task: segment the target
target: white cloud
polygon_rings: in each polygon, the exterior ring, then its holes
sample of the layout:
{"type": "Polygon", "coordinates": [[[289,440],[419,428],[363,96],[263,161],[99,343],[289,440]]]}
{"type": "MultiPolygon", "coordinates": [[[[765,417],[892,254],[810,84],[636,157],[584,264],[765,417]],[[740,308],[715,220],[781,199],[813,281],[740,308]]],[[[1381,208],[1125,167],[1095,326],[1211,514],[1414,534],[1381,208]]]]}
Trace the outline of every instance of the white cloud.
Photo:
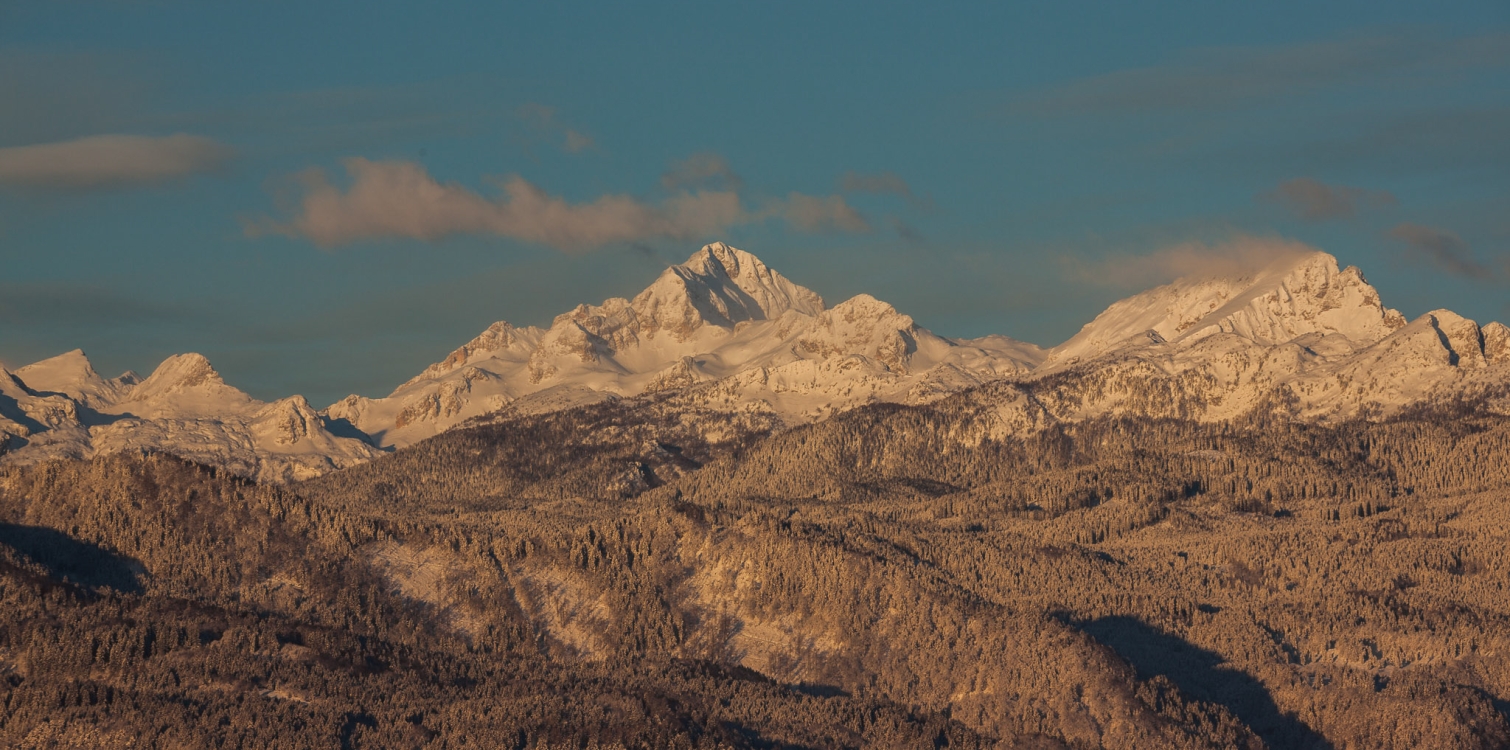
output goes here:
{"type": "Polygon", "coordinates": [[[289,205],[292,216],[286,219],[257,219],[246,222],[248,235],[271,233],[302,237],[326,248],[362,241],[395,238],[435,241],[453,235],[489,235],[507,237],[569,251],[581,251],[619,242],[637,242],[661,238],[690,239],[714,237],[737,225],[780,219],[796,230],[809,232],[870,231],[869,222],[840,196],[814,196],[793,192],[785,198],[768,201],[760,212],[747,211],[737,190],[677,189],[656,203],[627,195],[606,195],[583,203],[570,203],[515,175],[494,182],[499,194],[487,196],[459,184],[438,182],[418,163],[350,158],[343,163],[351,184],[345,187],[333,184],[323,169],[311,169],[293,177],[298,191],[289,205]]]}
{"type": "Polygon", "coordinates": [[[679,193],[657,207],[625,195],[607,195],[586,203],[572,204],[515,175],[500,181],[502,195],[488,198],[460,185],[439,183],[418,164],[401,161],[378,162],[355,157],[344,162],[352,183],[346,191],[330,183],[322,170],[310,170],[299,177],[303,190],[297,215],[287,222],[261,221],[248,226],[253,233],[272,232],[306,237],[320,246],[333,247],[358,241],[395,237],[433,241],[455,234],[487,234],[509,237],[573,252],[612,243],[661,237],[689,238],[718,232],[744,218],[737,194],[725,192],[679,193]]]}
{"type": "Polygon", "coordinates": [[[802,231],[815,232],[839,231],[860,232],[870,232],[869,222],[840,195],[813,196],[791,191],[785,199],[772,201],[767,206],[767,213],[781,217],[794,227],[802,231]]]}

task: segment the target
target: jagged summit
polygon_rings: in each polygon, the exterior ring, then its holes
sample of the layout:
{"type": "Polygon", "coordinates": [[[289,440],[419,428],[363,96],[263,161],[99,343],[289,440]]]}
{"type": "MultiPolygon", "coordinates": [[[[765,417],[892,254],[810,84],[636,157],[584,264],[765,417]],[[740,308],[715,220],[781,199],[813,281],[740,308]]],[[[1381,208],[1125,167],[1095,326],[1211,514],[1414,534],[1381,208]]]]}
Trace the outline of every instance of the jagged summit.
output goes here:
{"type": "Polygon", "coordinates": [[[98,376],[82,351],[75,350],[19,369],[16,375],[0,370],[0,452],[8,460],[22,463],[60,458],[87,458],[129,451],[165,452],[262,480],[283,481],[306,478],[373,458],[378,452],[363,440],[331,434],[322,418],[302,396],[292,396],[268,405],[229,385],[204,356],[191,353],[168,357],[143,381],[130,372],[109,381],[98,376]]]}
{"type": "Polygon", "coordinates": [[[75,394],[82,393],[91,386],[103,385],[105,380],[97,374],[82,349],[76,349],[17,369],[14,373],[33,390],[75,394]]]}
{"type": "Polygon", "coordinates": [[[140,390],[149,393],[176,388],[188,388],[208,384],[224,384],[223,379],[205,356],[195,353],[186,353],[168,357],[141,383],[140,390]]]}
{"type": "Polygon", "coordinates": [[[1492,363],[1510,362],[1510,327],[1498,322],[1492,322],[1482,327],[1483,347],[1486,359],[1492,363]]]}
{"type": "Polygon", "coordinates": [[[821,297],[812,291],[797,285],[767,266],[754,255],[719,242],[705,246],[683,263],[669,268],[631,302],[640,332],[649,337],[663,330],[681,342],[703,325],[731,328],[740,322],[776,319],[789,310],[815,316],[825,308],[821,297]]]}
{"type": "Polygon", "coordinates": [[[33,392],[65,396],[91,409],[101,409],[123,398],[137,382],[136,373],[128,372],[113,379],[105,379],[97,373],[85,353],[79,348],[17,369],[14,374],[33,392]]]}
{"type": "Polygon", "coordinates": [[[16,370],[16,374],[26,380],[32,389],[61,391],[63,387],[97,379],[102,381],[82,349],[76,349],[27,365],[16,370]]]}
{"type": "Polygon", "coordinates": [[[381,399],[352,395],[318,413],[300,396],[264,403],[227,384],[206,358],[195,353],[169,357],[146,378],[101,379],[80,350],[0,374],[0,448],[7,460],[81,457],[148,447],[220,465],[249,476],[282,479],[319,474],[481,419],[556,410],[655,393],[654,403],[723,414],[757,414],[769,424],[791,426],[878,401],[921,405],[993,382],[961,398],[981,420],[959,439],[971,441],[1020,435],[1053,424],[1120,414],[1210,421],[1236,418],[1263,408],[1287,418],[1320,421],[1387,415],[1431,399],[1473,398],[1510,414],[1510,327],[1478,324],[1442,309],[1411,321],[1385,306],[1359,270],[1320,252],[1287,252],[1246,270],[1190,276],[1114,303],[1065,343],[1050,351],[1002,336],[954,340],[935,335],[895,307],[864,293],[827,308],[821,298],[740,249],[713,242],[665,271],[637,295],[575,306],[543,329],[497,322],[381,399]]]}
{"type": "Polygon", "coordinates": [[[1285,254],[1265,266],[1247,272],[1228,275],[1186,277],[1113,304],[1068,341],[1050,351],[1045,368],[1071,365],[1122,348],[1126,343],[1167,342],[1186,345],[1218,333],[1235,334],[1262,344],[1278,344],[1309,333],[1342,334],[1357,345],[1371,344],[1406,324],[1402,314],[1384,307],[1376,290],[1368,284],[1357,267],[1339,268],[1336,258],[1324,252],[1285,254]]]}
{"type": "Polygon", "coordinates": [[[818,315],[810,332],[800,339],[799,348],[826,357],[846,353],[856,353],[873,358],[895,372],[905,372],[910,357],[918,348],[918,337],[924,334],[909,316],[899,313],[893,306],[863,292],[818,315]]]}
{"type": "Polygon", "coordinates": [[[431,365],[418,375],[396,388],[395,394],[415,383],[436,378],[478,359],[496,356],[499,352],[534,342],[543,332],[537,328],[517,329],[506,321],[499,321],[494,323],[473,339],[455,350],[442,361],[431,365]]]}
{"type": "Polygon", "coordinates": [[[701,248],[681,264],[670,266],[633,299],[614,297],[596,305],[582,304],[556,317],[547,329],[519,329],[500,321],[381,400],[351,396],[331,406],[327,416],[350,423],[385,446],[401,446],[498,409],[529,410],[541,398],[563,407],[579,401],[708,386],[707,398],[729,407],[770,409],[797,421],[875,400],[917,401],[935,398],[988,379],[1025,372],[1038,362],[1038,349],[1029,345],[982,347],[937,337],[888,304],[862,294],[828,310],[818,294],[789,280],[752,254],[718,241],[701,248]]]}

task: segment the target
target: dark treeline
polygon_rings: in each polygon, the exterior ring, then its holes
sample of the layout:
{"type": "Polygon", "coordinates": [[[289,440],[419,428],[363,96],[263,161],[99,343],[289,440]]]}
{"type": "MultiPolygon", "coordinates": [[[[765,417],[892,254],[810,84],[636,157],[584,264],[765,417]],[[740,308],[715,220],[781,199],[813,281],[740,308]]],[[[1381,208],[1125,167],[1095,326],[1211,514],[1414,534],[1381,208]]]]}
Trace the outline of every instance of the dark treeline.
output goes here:
{"type": "Polygon", "coordinates": [[[979,746],[977,737],[957,722],[874,700],[815,696],[722,663],[671,658],[591,661],[551,659],[550,649],[515,607],[501,607],[477,639],[444,625],[431,605],[401,596],[366,563],[360,549],[385,536],[382,522],[327,513],[300,498],[167,458],[114,458],[87,464],[57,464],[4,475],[4,512],[12,521],[0,546],[0,595],[5,613],[0,632],[0,738],[21,747],[321,748],[326,747],[664,747],[915,746],[946,740],[952,746],[979,746]],[[63,572],[71,562],[11,544],[30,529],[63,529],[81,551],[108,558],[132,583],[87,587],[63,572]]]}
{"type": "Polygon", "coordinates": [[[373,462],[288,489],[259,486],[161,456],[55,464],[0,472],[0,670],[4,676],[0,739],[26,747],[1501,747],[1510,745],[1510,581],[1504,541],[1510,529],[1510,419],[1423,410],[1389,422],[1310,426],[1279,421],[1102,420],[992,440],[982,411],[966,396],[923,407],[873,406],[785,432],[758,414],[679,409],[671,398],[616,402],[454,431],[373,462]]]}

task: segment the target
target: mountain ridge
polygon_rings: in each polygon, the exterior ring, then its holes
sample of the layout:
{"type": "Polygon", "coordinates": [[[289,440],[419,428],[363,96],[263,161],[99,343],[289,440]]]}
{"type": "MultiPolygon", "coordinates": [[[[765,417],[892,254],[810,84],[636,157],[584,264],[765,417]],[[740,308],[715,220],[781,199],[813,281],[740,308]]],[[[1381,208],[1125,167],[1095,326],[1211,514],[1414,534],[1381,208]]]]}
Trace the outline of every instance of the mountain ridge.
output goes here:
{"type": "Polygon", "coordinates": [[[771,423],[795,426],[871,403],[924,404],[994,381],[1003,385],[973,397],[990,426],[980,436],[1000,437],[1114,413],[1210,420],[1233,419],[1258,409],[1305,422],[1384,417],[1422,401],[1472,397],[1510,414],[1510,328],[1437,310],[1410,321],[1384,303],[1359,269],[1323,252],[1285,252],[1248,271],[1186,277],[1115,302],[1063,344],[1047,350],[1000,335],[964,340],[938,336],[885,302],[863,293],[832,306],[743,250],[719,242],[706,245],[632,297],[576,306],[543,328],[496,322],[380,399],[351,395],[319,411],[299,395],[264,403],[227,384],[207,359],[195,353],[170,356],[144,379],[131,372],[107,381],[78,349],[7,373],[0,387],[0,421],[10,462],[140,449],[169,452],[263,479],[288,481],[347,466],[478,420],[656,394],[695,409],[760,414],[771,423]]]}

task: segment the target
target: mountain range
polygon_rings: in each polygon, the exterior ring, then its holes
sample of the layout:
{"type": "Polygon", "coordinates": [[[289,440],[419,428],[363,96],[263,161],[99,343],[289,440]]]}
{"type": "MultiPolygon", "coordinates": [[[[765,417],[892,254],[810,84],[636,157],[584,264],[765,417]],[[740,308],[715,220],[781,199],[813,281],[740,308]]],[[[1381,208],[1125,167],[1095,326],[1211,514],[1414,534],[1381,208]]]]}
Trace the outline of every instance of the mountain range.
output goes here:
{"type": "Polygon", "coordinates": [[[1385,418],[1418,405],[1471,401],[1491,413],[1510,414],[1510,328],[1496,322],[1483,326],[1443,309],[1409,320],[1384,304],[1359,271],[1322,252],[1278,254],[1266,265],[1241,272],[1183,278],[1114,303],[1066,342],[1049,350],[1002,336],[957,340],[933,334],[885,302],[863,294],[832,306],[743,250],[714,242],[666,271],[633,299],[615,298],[560,314],[547,329],[497,323],[380,399],[351,395],[320,411],[297,394],[268,404],[228,385],[203,356],[188,353],[168,358],[148,376],[101,377],[78,349],[0,375],[0,461],[22,463],[130,452],[168,453],[262,481],[299,481],[360,463],[464,425],[621,399],[660,397],[714,411],[754,416],[785,427],[809,423],[870,403],[926,404],[957,393],[976,414],[974,440],[1019,435],[1111,414],[1217,422],[1259,413],[1310,423],[1385,418]]]}

